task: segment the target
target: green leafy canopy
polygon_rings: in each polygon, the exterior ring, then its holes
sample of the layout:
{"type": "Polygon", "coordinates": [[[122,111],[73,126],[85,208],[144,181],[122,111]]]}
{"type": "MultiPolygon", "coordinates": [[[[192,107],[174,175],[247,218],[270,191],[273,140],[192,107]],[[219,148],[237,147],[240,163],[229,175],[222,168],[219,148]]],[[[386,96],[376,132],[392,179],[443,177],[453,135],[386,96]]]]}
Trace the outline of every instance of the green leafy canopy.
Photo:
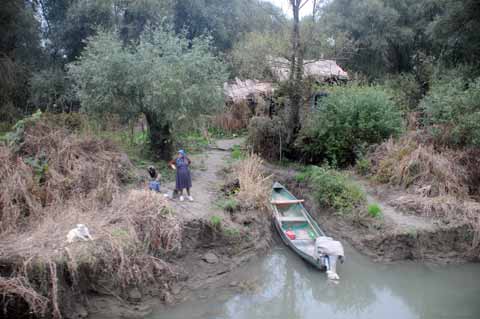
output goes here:
{"type": "Polygon", "coordinates": [[[153,113],[163,121],[171,123],[183,119],[194,119],[203,114],[212,112],[223,104],[223,93],[222,86],[227,77],[226,70],[221,61],[210,52],[210,40],[207,36],[189,40],[181,35],[176,35],[168,28],[162,28],[144,33],[137,44],[125,47],[118,34],[111,32],[100,32],[90,39],[79,60],[69,65],[69,73],[76,82],[78,95],[84,109],[89,112],[104,112],[117,113],[127,120],[141,113],[153,113]]]}

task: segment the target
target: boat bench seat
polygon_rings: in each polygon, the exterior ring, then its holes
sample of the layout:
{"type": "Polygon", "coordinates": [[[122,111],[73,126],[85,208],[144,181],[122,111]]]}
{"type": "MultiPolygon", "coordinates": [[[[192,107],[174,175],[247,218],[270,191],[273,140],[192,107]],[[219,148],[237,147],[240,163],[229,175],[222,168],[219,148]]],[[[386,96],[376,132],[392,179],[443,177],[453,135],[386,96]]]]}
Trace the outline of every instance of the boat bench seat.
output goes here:
{"type": "Polygon", "coordinates": [[[279,217],[279,220],[283,222],[303,222],[307,221],[305,217],[303,216],[288,216],[284,217],[279,217]]]}
{"type": "Polygon", "coordinates": [[[304,201],[302,198],[301,200],[295,199],[297,200],[273,200],[272,199],[271,204],[276,205],[290,205],[294,204],[303,203],[304,201]]]}

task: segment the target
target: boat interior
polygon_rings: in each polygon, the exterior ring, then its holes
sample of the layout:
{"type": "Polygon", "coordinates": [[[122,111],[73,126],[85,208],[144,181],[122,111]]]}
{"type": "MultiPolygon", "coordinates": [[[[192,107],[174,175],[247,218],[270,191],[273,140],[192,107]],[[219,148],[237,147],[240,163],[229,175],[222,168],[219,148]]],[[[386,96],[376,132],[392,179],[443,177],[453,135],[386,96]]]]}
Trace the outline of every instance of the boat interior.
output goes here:
{"type": "Polygon", "coordinates": [[[288,193],[281,189],[277,190],[274,189],[272,196],[272,205],[274,205],[278,214],[278,218],[282,229],[288,237],[287,232],[291,234],[293,233],[294,239],[290,238],[291,242],[299,249],[310,256],[314,255],[315,239],[320,236],[310,224],[303,212],[304,208],[302,204],[303,200],[298,200],[290,197],[288,193]]]}

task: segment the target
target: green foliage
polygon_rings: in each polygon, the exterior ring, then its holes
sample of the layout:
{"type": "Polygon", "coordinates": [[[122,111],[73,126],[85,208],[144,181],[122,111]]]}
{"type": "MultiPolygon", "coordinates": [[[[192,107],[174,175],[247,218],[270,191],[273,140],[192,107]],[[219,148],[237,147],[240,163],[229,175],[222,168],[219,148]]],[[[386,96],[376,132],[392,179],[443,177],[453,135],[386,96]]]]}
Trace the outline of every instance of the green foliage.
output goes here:
{"type": "Polygon", "coordinates": [[[228,198],[224,198],[217,200],[216,205],[218,207],[225,211],[230,212],[234,212],[239,209],[240,205],[240,204],[237,199],[236,199],[233,197],[226,197],[228,198]]]}
{"type": "Polygon", "coordinates": [[[401,74],[389,76],[385,81],[384,85],[390,92],[394,100],[401,110],[405,112],[412,111],[417,108],[418,104],[422,97],[422,89],[421,84],[419,84],[413,73],[401,73],[401,74]]]}
{"type": "Polygon", "coordinates": [[[288,54],[289,38],[289,30],[285,29],[281,32],[269,33],[252,32],[245,35],[240,41],[235,44],[231,53],[231,58],[235,74],[241,78],[250,79],[272,79],[273,77],[269,60],[273,57],[280,56],[284,56],[288,54]]]}
{"type": "Polygon", "coordinates": [[[243,136],[247,134],[247,132],[245,129],[233,132],[224,130],[224,129],[217,127],[210,127],[208,130],[209,135],[214,138],[236,138],[240,136],[243,136]]]}
{"type": "Polygon", "coordinates": [[[369,204],[367,210],[368,210],[368,214],[373,218],[377,218],[381,216],[382,214],[382,212],[380,206],[377,204],[369,204]]]}
{"type": "Polygon", "coordinates": [[[428,36],[429,25],[442,11],[443,1],[433,0],[404,0],[398,1],[376,0],[361,0],[355,1],[345,0],[329,1],[322,9],[323,12],[318,23],[331,37],[340,46],[335,48],[336,52],[335,56],[345,56],[347,66],[352,70],[366,75],[371,79],[379,78],[388,73],[411,72],[415,67],[415,62],[413,58],[418,51],[432,51],[432,43],[428,36]]]}
{"type": "Polygon", "coordinates": [[[33,70],[39,67],[42,63],[44,56],[41,48],[39,28],[40,28],[40,23],[36,16],[38,12],[35,1],[13,0],[3,0],[1,4],[0,17],[0,122],[8,122],[12,124],[22,116],[24,112],[28,110],[27,104],[29,95],[29,79],[33,70]]]}
{"type": "Polygon", "coordinates": [[[354,163],[359,153],[361,154],[366,146],[381,142],[389,137],[398,135],[403,129],[402,115],[386,92],[377,87],[353,87],[336,88],[330,95],[322,100],[321,108],[315,112],[305,124],[296,142],[296,146],[302,153],[307,162],[318,163],[326,160],[332,164],[343,166],[354,163]]]}
{"type": "Polygon", "coordinates": [[[442,6],[443,11],[441,15],[438,15],[429,27],[428,35],[441,50],[442,54],[442,59],[448,64],[464,63],[477,64],[480,57],[480,34],[478,31],[480,28],[480,3],[476,0],[444,0],[439,2],[442,6]]]}
{"type": "Polygon", "coordinates": [[[275,117],[271,118],[261,116],[257,117],[254,117],[250,120],[247,143],[252,147],[254,153],[259,154],[264,158],[271,160],[280,160],[282,155],[281,153],[285,144],[287,133],[285,124],[280,117],[275,117]]]}
{"type": "Polygon", "coordinates": [[[240,231],[238,229],[234,228],[227,227],[223,229],[223,233],[226,237],[233,238],[239,238],[241,235],[240,231]]]}
{"type": "Polygon", "coordinates": [[[480,146],[480,78],[473,80],[468,80],[458,77],[454,71],[453,75],[448,73],[435,80],[429,93],[421,102],[421,107],[424,112],[424,123],[429,129],[439,143],[455,146],[480,146]]]}
{"type": "Polygon", "coordinates": [[[70,111],[75,103],[75,95],[70,81],[65,77],[67,76],[65,72],[59,68],[53,68],[51,69],[45,69],[33,74],[31,81],[31,95],[30,102],[36,106],[48,112],[63,112],[70,111]]]}
{"type": "Polygon", "coordinates": [[[245,154],[244,153],[240,147],[240,145],[234,145],[232,149],[231,156],[232,159],[235,160],[240,160],[245,158],[245,154]]]}
{"type": "Polygon", "coordinates": [[[214,216],[211,216],[210,221],[211,226],[216,229],[220,229],[221,228],[222,218],[222,217],[216,215],[212,215],[214,216]]]}
{"type": "Polygon", "coordinates": [[[24,159],[24,161],[27,165],[31,166],[34,172],[35,179],[38,184],[43,184],[44,182],[49,169],[48,162],[45,156],[39,155],[41,156],[34,157],[28,157],[24,159]]]}
{"type": "Polygon", "coordinates": [[[201,115],[210,113],[223,105],[223,93],[222,86],[227,77],[225,69],[219,59],[210,53],[210,43],[208,38],[200,38],[189,41],[183,36],[176,36],[171,30],[165,29],[144,34],[139,43],[130,47],[125,47],[116,34],[102,32],[90,39],[79,60],[69,65],[69,73],[76,81],[78,95],[85,110],[91,113],[115,113],[125,120],[135,119],[141,113],[145,114],[150,130],[150,146],[165,160],[170,156],[172,141],[170,133],[184,131],[199,119],[201,115]]]}
{"type": "Polygon", "coordinates": [[[325,166],[321,167],[315,166],[309,166],[300,176],[297,176],[297,180],[306,180],[312,188],[316,199],[320,205],[333,208],[339,213],[352,213],[354,209],[359,207],[365,204],[365,195],[361,188],[353,182],[343,173],[325,166]]]}
{"type": "Polygon", "coordinates": [[[369,174],[371,170],[372,166],[370,160],[367,158],[363,157],[356,159],[355,169],[358,174],[365,176],[369,174]]]}
{"type": "Polygon", "coordinates": [[[176,145],[178,149],[183,149],[188,150],[189,153],[196,153],[204,151],[208,146],[210,142],[205,136],[196,130],[192,131],[179,134],[177,141],[177,145],[176,145]]]}
{"type": "Polygon", "coordinates": [[[175,0],[173,8],[175,30],[179,33],[186,30],[187,36],[190,39],[203,35],[207,33],[211,35],[214,41],[214,46],[224,52],[230,50],[234,44],[239,40],[244,33],[255,31],[270,31],[275,30],[282,26],[286,20],[281,10],[277,7],[269,3],[262,1],[240,0],[175,0]]]}
{"type": "Polygon", "coordinates": [[[28,127],[32,125],[41,118],[42,112],[39,110],[30,116],[18,121],[14,126],[12,131],[6,134],[5,138],[8,144],[15,149],[21,146],[22,141],[23,142],[25,130],[28,127]]]}

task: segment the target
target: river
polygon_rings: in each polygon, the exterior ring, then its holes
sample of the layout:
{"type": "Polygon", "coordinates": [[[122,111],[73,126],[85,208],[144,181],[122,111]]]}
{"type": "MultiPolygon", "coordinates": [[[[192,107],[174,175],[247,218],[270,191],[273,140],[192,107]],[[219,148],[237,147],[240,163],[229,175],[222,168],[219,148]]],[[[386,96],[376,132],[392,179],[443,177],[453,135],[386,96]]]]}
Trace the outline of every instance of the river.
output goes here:
{"type": "Polygon", "coordinates": [[[325,275],[307,264],[283,245],[276,245],[269,254],[244,266],[235,275],[235,280],[239,280],[243,289],[234,289],[236,282],[223,288],[208,289],[197,292],[182,304],[169,308],[161,308],[151,314],[148,319],[178,319],[182,318],[202,319],[221,318],[242,319],[265,318],[294,319],[298,318],[311,319],[325,318],[334,319],[374,319],[378,318],[401,319],[476,319],[480,318],[480,264],[472,264],[438,266],[415,263],[382,264],[374,263],[350,247],[346,247],[347,261],[339,267],[340,282],[336,284],[327,281],[325,275]]]}

